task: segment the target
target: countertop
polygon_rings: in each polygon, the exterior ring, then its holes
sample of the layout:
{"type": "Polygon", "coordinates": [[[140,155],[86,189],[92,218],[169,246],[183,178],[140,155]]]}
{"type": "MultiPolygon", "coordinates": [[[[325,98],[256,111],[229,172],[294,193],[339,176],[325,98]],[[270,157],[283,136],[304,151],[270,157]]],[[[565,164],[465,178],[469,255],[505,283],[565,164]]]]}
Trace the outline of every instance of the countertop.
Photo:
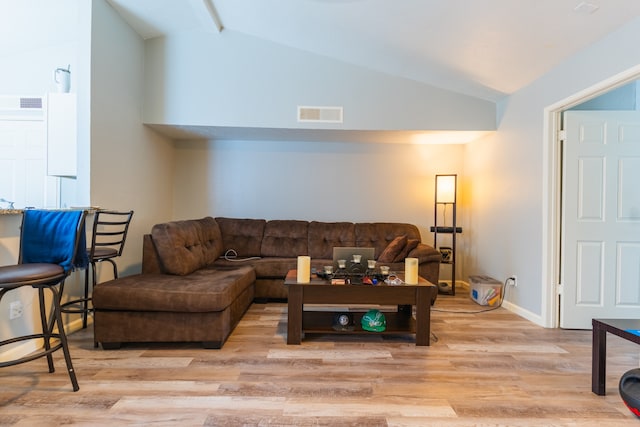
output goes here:
{"type": "MultiPolygon", "coordinates": [[[[21,215],[25,209],[0,209],[0,216],[3,215],[21,215]]],[[[64,209],[51,209],[54,210],[85,210],[89,213],[94,213],[101,208],[97,207],[72,207],[74,208],[64,209]]]]}
{"type": "Polygon", "coordinates": [[[24,209],[0,209],[0,215],[15,215],[22,214],[23,210],[24,209]]]}

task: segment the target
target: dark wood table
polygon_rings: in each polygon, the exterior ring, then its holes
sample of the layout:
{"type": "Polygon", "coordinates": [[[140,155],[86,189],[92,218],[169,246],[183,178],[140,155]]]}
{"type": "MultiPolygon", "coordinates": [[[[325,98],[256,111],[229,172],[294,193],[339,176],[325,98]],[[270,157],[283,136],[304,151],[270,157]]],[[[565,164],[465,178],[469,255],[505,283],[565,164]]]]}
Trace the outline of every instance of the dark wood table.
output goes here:
{"type": "Polygon", "coordinates": [[[592,332],[593,336],[592,341],[592,392],[598,395],[606,395],[605,387],[606,373],[606,333],[608,332],[635,343],[640,344],[640,336],[627,331],[630,330],[640,330],[640,319],[592,319],[592,332]]]}
{"type": "Polygon", "coordinates": [[[359,284],[334,284],[313,274],[310,283],[297,283],[297,270],[290,270],[285,279],[285,284],[288,288],[288,309],[287,344],[300,344],[304,333],[337,334],[399,334],[406,333],[415,334],[416,346],[430,346],[430,313],[431,303],[437,294],[437,287],[420,276],[418,285],[402,285],[392,286],[384,284],[371,285],[359,284]],[[320,311],[304,311],[304,304],[365,304],[398,305],[398,312],[384,312],[387,329],[383,332],[370,332],[362,329],[360,323],[363,313],[353,313],[354,326],[352,330],[342,330],[336,331],[333,327],[334,312],[320,311]],[[412,317],[412,306],[416,306],[416,318],[412,317]]]}

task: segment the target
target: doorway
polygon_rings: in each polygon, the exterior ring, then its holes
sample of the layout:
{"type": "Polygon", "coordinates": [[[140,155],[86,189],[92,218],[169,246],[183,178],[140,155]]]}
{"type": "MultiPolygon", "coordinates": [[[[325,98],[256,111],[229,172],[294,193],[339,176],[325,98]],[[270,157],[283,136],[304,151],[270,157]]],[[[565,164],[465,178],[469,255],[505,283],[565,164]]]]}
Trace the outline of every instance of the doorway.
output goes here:
{"type": "Polygon", "coordinates": [[[569,109],[636,80],[640,79],[640,65],[613,77],[546,108],[544,114],[545,126],[544,162],[543,173],[545,197],[543,199],[543,248],[545,252],[543,259],[543,278],[542,295],[543,301],[542,314],[546,327],[560,327],[560,300],[563,286],[561,274],[563,265],[562,255],[562,227],[564,219],[562,213],[562,163],[563,159],[562,138],[562,114],[569,109]]]}

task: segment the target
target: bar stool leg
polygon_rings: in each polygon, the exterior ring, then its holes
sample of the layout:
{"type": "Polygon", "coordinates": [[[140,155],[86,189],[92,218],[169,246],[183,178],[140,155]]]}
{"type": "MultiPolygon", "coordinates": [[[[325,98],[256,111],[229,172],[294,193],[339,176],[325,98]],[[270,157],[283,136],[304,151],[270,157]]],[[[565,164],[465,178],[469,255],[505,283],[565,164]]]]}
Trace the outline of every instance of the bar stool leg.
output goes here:
{"type": "Polygon", "coordinates": [[[38,292],[39,304],[41,323],[43,333],[44,347],[46,352],[47,352],[46,356],[48,364],[49,372],[53,373],[55,369],[54,366],[52,353],[50,351],[51,348],[50,339],[52,329],[52,325],[49,324],[47,317],[44,294],[44,290],[42,287],[38,287],[38,292]]]}
{"type": "MultiPolygon", "coordinates": [[[[91,262],[92,272],[92,287],[96,287],[95,286],[97,282],[96,265],[96,263],[95,262],[91,262]]],[[[98,344],[94,339],[94,348],[98,348],[98,344]]]]}
{"type": "MultiPolygon", "coordinates": [[[[83,329],[86,329],[87,325],[88,313],[89,286],[89,265],[86,266],[85,273],[84,294],[84,298],[82,302],[82,311],[83,329]]],[[[94,265],[90,262],[91,266],[94,265]]],[[[95,278],[94,281],[95,283],[95,278]]]]}
{"type": "MultiPolygon", "coordinates": [[[[67,340],[62,317],[58,293],[54,287],[49,287],[53,295],[53,309],[56,323],[57,323],[59,337],[61,344],[69,376],[73,387],[73,391],[78,391],[79,387],[73,366],[67,340]]],[[[50,353],[47,357],[51,357],[50,353]]]]}
{"type": "MultiPolygon", "coordinates": [[[[88,323],[88,317],[91,310],[89,306],[91,299],[89,292],[89,288],[94,286],[96,281],[96,269],[95,262],[89,262],[85,270],[84,281],[84,292],[83,297],[61,304],[61,312],[64,313],[81,314],[82,318],[82,328],[86,330],[88,323]],[[90,267],[92,270],[92,275],[90,276],[89,271],[90,267]],[[79,308],[75,308],[74,306],[79,306],[79,308]],[[92,276],[93,281],[90,280],[92,276]]],[[[64,281],[60,288],[59,294],[61,299],[64,292],[64,281]]]]}

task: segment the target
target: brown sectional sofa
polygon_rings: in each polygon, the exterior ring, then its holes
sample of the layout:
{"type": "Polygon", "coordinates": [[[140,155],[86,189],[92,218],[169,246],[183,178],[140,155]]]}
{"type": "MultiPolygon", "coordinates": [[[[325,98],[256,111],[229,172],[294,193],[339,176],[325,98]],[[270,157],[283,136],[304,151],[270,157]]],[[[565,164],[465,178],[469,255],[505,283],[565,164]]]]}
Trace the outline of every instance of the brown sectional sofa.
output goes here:
{"type": "Polygon", "coordinates": [[[438,283],[440,253],[431,246],[421,243],[419,231],[415,225],[400,223],[364,223],[250,219],[205,217],[201,219],[169,222],[155,225],[150,234],[144,236],[142,273],[113,280],[96,285],[93,294],[94,316],[94,340],[105,348],[118,348],[122,342],[202,342],[206,348],[220,348],[254,299],[263,300],[284,300],[287,296],[284,278],[288,270],[296,268],[298,255],[309,255],[315,269],[331,263],[333,246],[375,247],[376,260],[382,255],[388,258],[392,246],[400,241],[414,242],[404,248],[410,252],[396,254],[397,260],[384,263],[394,270],[403,271],[405,256],[419,258],[419,275],[433,283],[438,283]]]}

